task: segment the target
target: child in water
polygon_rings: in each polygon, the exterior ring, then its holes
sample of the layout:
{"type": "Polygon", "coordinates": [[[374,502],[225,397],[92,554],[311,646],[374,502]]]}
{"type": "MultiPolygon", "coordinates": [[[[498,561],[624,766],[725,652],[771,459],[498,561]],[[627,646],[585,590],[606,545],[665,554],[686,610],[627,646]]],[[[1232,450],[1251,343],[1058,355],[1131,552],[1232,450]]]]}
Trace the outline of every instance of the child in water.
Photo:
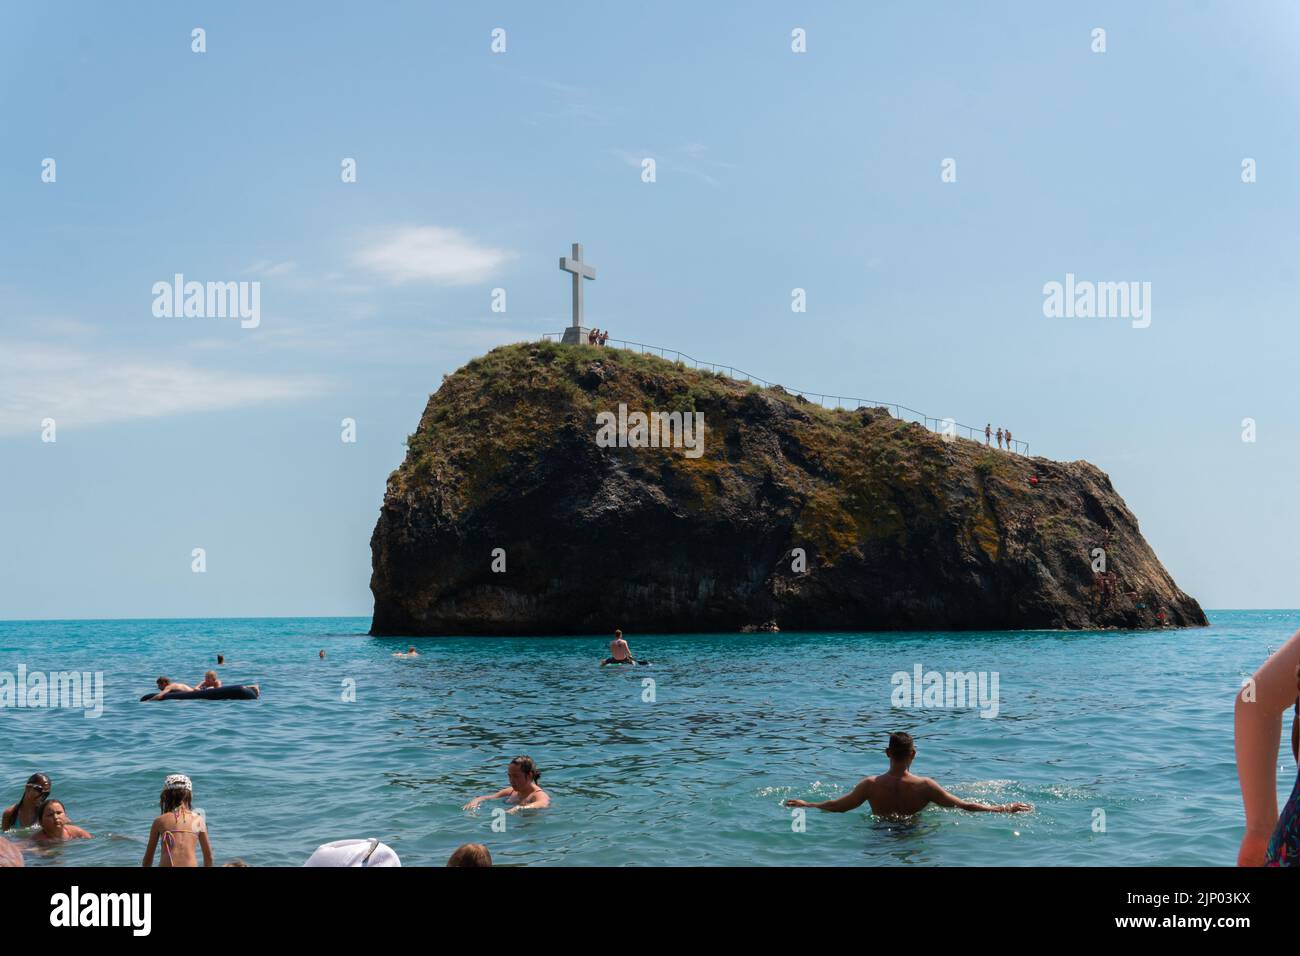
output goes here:
{"type": "Polygon", "coordinates": [[[20,829],[37,826],[40,822],[40,812],[42,804],[49,798],[51,787],[50,779],[44,773],[35,773],[27,780],[22,796],[14,805],[4,810],[0,830],[20,829]]]}
{"type": "Polygon", "coordinates": [[[35,844],[45,844],[74,839],[88,839],[92,837],[91,833],[69,822],[63,803],[57,800],[48,800],[43,804],[40,821],[40,828],[33,838],[35,844]]]}
{"type": "Polygon", "coordinates": [[[167,777],[160,798],[161,813],[152,824],[142,866],[151,867],[156,845],[162,842],[162,856],[160,865],[164,867],[194,867],[198,866],[196,846],[202,848],[205,868],[213,866],[212,853],[203,816],[192,809],[193,792],[191,780],[183,774],[174,774],[167,777]]]}

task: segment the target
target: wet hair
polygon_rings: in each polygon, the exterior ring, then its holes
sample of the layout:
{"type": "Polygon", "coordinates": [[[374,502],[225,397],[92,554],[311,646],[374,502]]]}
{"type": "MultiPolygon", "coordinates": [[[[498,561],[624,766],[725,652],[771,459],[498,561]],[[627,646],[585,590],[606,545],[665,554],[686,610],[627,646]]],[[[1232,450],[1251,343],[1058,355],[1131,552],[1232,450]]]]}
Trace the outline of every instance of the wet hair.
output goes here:
{"type": "Polygon", "coordinates": [[[540,782],[541,772],[532,758],[528,756],[521,755],[514,758],[510,763],[513,766],[518,766],[525,776],[533,782],[540,782]]]}
{"type": "Polygon", "coordinates": [[[621,638],[622,636],[622,632],[620,629],[616,629],[615,634],[616,638],[621,638]]]}
{"type": "Polygon", "coordinates": [[[14,805],[14,814],[10,822],[10,827],[15,828],[19,826],[19,815],[20,809],[27,795],[27,788],[33,784],[44,783],[44,794],[37,799],[36,806],[37,819],[38,823],[43,810],[44,804],[50,800],[51,784],[47,775],[38,772],[31,775],[26,782],[22,793],[14,805]]]}
{"type": "Polygon", "coordinates": [[[61,800],[55,799],[47,799],[40,804],[38,815],[38,823],[43,825],[43,820],[46,809],[56,804],[63,808],[66,815],[66,807],[61,800]]]}
{"type": "Polygon", "coordinates": [[[193,795],[192,790],[174,789],[164,789],[160,794],[160,808],[162,813],[177,811],[183,808],[188,809],[192,806],[193,795]]]}
{"type": "Polygon", "coordinates": [[[224,655],[218,653],[217,658],[217,664],[224,664],[225,658],[224,660],[224,655]]]}
{"type": "Polygon", "coordinates": [[[165,676],[159,676],[155,682],[160,688],[164,688],[171,683],[170,679],[165,676]]]}
{"type": "Polygon", "coordinates": [[[910,734],[903,732],[893,732],[890,736],[887,754],[898,759],[907,759],[914,751],[914,740],[910,734]]]}
{"type": "Polygon", "coordinates": [[[490,851],[484,844],[472,843],[463,845],[456,849],[448,860],[447,867],[492,867],[492,862],[490,851]]]}

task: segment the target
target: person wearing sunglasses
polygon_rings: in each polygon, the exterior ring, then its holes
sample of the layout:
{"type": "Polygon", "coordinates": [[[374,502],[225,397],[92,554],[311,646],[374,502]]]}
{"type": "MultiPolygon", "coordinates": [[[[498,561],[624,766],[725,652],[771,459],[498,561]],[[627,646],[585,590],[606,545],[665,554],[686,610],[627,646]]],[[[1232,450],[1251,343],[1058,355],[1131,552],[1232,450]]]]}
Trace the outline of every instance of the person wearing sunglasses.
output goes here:
{"type": "Polygon", "coordinates": [[[0,824],[0,831],[32,827],[40,823],[41,815],[41,807],[49,797],[51,786],[49,778],[44,773],[35,773],[28,779],[22,796],[17,803],[5,809],[0,824]]]}
{"type": "Polygon", "coordinates": [[[1291,729],[1291,749],[1295,760],[1300,766],[1300,632],[1297,632],[1255,672],[1236,695],[1235,712],[1235,744],[1238,772],[1245,813],[1245,830],[1238,853],[1238,866],[1300,866],[1300,771],[1288,802],[1279,816],[1277,809],[1276,777],[1280,747],[1281,717],[1293,702],[1296,710],[1291,729]]]}

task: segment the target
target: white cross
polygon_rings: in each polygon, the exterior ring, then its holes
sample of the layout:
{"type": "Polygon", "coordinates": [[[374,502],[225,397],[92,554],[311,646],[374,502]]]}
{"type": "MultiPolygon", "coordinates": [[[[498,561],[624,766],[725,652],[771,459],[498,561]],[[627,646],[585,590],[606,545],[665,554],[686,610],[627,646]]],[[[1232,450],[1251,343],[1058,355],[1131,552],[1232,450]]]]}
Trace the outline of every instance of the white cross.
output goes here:
{"type": "Polygon", "coordinates": [[[575,242],[572,246],[572,257],[560,257],[559,266],[561,270],[572,273],[572,327],[581,328],[583,320],[583,291],[582,282],[584,278],[592,280],[596,278],[595,268],[588,265],[582,261],[582,245],[575,242]]]}

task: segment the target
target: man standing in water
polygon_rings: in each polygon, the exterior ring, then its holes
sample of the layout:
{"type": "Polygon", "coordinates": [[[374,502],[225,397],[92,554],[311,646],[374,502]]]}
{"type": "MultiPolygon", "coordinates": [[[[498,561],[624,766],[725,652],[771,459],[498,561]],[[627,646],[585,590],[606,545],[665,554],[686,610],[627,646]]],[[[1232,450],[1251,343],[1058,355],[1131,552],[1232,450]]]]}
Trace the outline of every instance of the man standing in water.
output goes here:
{"type": "Polygon", "coordinates": [[[787,800],[785,806],[812,808],[833,812],[847,812],[868,801],[875,816],[905,816],[917,813],[931,803],[972,812],[995,812],[1012,813],[1032,810],[1032,806],[1025,803],[990,805],[964,800],[947,792],[934,780],[912,774],[908,769],[916,755],[913,739],[908,733],[891,733],[887,751],[891,767],[886,773],[865,778],[848,794],[833,800],[814,803],[796,799],[787,800]]]}

